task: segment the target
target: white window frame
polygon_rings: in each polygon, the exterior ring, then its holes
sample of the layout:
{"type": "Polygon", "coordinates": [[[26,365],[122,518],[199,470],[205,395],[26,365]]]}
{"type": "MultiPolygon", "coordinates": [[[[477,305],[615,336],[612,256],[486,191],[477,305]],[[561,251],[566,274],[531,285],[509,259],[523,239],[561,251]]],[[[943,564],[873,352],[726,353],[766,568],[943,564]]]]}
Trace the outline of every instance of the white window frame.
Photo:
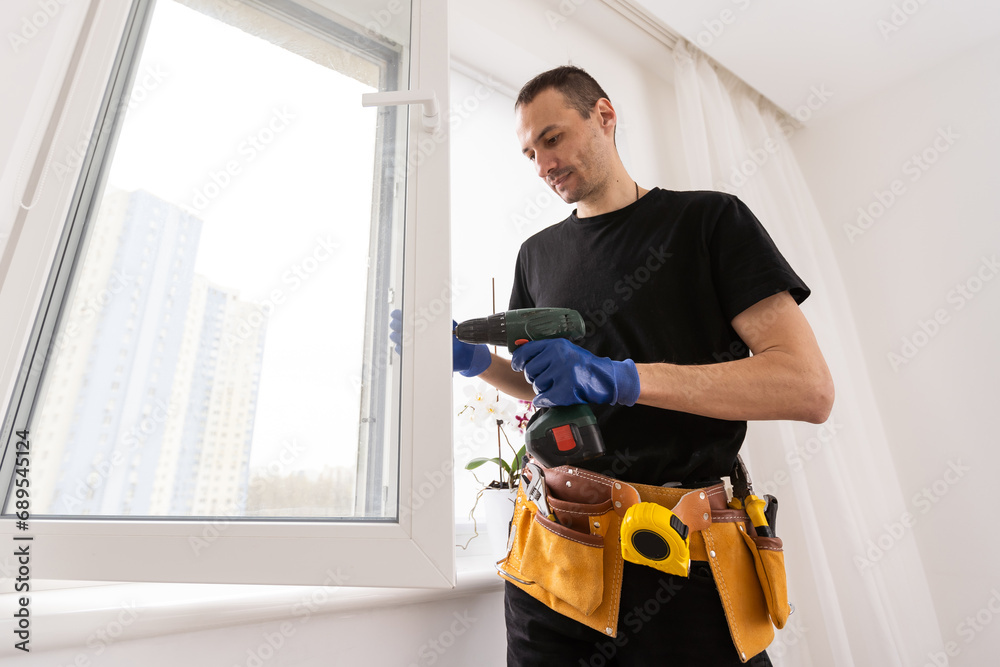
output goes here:
{"type": "MultiPolygon", "coordinates": [[[[31,578],[76,580],[452,588],[455,584],[455,541],[451,413],[450,230],[448,123],[428,131],[419,104],[409,113],[408,136],[410,158],[407,176],[402,305],[404,313],[441,312],[440,316],[405,319],[405,349],[402,357],[399,426],[398,522],[353,521],[158,520],[30,518],[28,532],[17,531],[12,514],[0,519],[0,540],[31,536],[31,578]],[[196,552],[190,538],[207,540],[209,546],[196,552]]],[[[79,173],[61,179],[47,178],[33,208],[18,210],[5,258],[9,260],[0,288],[0,349],[8,352],[0,364],[0,385],[5,415],[25,374],[39,369],[29,353],[34,325],[64,227],[80,204],[79,173]]],[[[48,155],[65,155],[94,127],[120,42],[133,19],[136,4],[129,0],[93,0],[91,29],[71,83],[73,93],[56,109],[46,137],[21,197],[28,203],[34,198],[48,155]]],[[[448,109],[447,0],[411,0],[410,89],[435,94],[439,108],[448,109]]],[[[0,481],[6,490],[14,469],[14,439],[0,444],[0,481]]]]}

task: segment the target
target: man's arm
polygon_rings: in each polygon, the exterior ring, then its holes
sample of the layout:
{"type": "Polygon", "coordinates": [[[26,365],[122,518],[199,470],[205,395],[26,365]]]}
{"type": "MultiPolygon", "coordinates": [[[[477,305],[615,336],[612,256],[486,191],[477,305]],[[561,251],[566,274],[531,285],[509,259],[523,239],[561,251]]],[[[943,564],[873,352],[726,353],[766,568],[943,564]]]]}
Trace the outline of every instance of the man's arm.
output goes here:
{"type": "Polygon", "coordinates": [[[789,293],[785,291],[763,300],[740,313],[732,321],[733,328],[754,354],[749,358],[709,365],[637,364],[641,390],[636,403],[726,420],[796,420],[819,424],[825,422],[831,412],[834,399],[833,381],[810,325],[789,293]]]}
{"type": "Polygon", "coordinates": [[[534,397],[535,392],[522,373],[512,370],[510,361],[491,352],[491,364],[487,369],[477,376],[506,394],[515,398],[531,401],[534,397]]]}

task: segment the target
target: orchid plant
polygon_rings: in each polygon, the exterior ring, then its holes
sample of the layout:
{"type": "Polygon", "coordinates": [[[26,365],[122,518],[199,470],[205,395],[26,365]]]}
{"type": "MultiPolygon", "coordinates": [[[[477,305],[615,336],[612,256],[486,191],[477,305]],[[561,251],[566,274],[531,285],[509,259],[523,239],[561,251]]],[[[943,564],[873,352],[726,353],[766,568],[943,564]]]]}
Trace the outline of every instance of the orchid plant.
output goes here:
{"type": "Polygon", "coordinates": [[[495,425],[497,432],[497,457],[476,457],[467,463],[465,469],[472,471],[488,463],[496,464],[499,468],[499,479],[486,486],[492,488],[515,488],[519,482],[521,463],[525,455],[525,447],[515,448],[507,434],[508,429],[517,429],[519,438],[523,440],[523,434],[534,411],[534,405],[529,401],[520,400],[514,401],[504,397],[496,390],[468,386],[464,389],[467,397],[466,403],[458,413],[459,418],[466,419],[479,427],[490,428],[495,425]],[[505,459],[501,437],[512,455],[510,459],[505,459]],[[508,476],[505,482],[504,473],[508,476]]]}

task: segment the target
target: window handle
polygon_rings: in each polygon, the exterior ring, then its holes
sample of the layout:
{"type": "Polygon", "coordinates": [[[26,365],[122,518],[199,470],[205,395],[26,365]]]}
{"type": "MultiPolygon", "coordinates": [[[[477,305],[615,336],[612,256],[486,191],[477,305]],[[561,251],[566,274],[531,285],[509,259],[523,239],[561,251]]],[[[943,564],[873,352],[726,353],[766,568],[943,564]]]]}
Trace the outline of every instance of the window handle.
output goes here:
{"type": "Polygon", "coordinates": [[[425,130],[432,132],[440,127],[440,117],[438,100],[435,92],[426,90],[405,90],[401,91],[390,91],[375,93],[366,93],[362,95],[362,107],[379,106],[392,106],[421,104],[423,108],[422,123],[425,130]]]}

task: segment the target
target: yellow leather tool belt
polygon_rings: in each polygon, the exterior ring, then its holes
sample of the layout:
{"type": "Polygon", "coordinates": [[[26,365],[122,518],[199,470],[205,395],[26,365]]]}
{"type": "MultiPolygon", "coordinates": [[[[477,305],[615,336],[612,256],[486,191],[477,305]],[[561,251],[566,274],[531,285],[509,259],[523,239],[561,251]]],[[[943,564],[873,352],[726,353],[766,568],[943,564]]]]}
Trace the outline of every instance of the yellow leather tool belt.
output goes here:
{"type": "Polygon", "coordinates": [[[743,663],[767,647],[774,637],[774,627],[783,628],[789,611],[781,539],[757,537],[746,511],[729,509],[723,483],[698,490],[631,484],[575,467],[565,466],[544,470],[548,504],[558,523],[538,514],[536,505],[525,497],[523,484],[517,495],[506,556],[497,563],[500,575],[554,610],[614,638],[617,634],[623,564],[620,542],[620,525],[627,509],[638,502],[656,502],[672,510],[689,528],[691,560],[709,561],[734,642],[743,663]]]}

